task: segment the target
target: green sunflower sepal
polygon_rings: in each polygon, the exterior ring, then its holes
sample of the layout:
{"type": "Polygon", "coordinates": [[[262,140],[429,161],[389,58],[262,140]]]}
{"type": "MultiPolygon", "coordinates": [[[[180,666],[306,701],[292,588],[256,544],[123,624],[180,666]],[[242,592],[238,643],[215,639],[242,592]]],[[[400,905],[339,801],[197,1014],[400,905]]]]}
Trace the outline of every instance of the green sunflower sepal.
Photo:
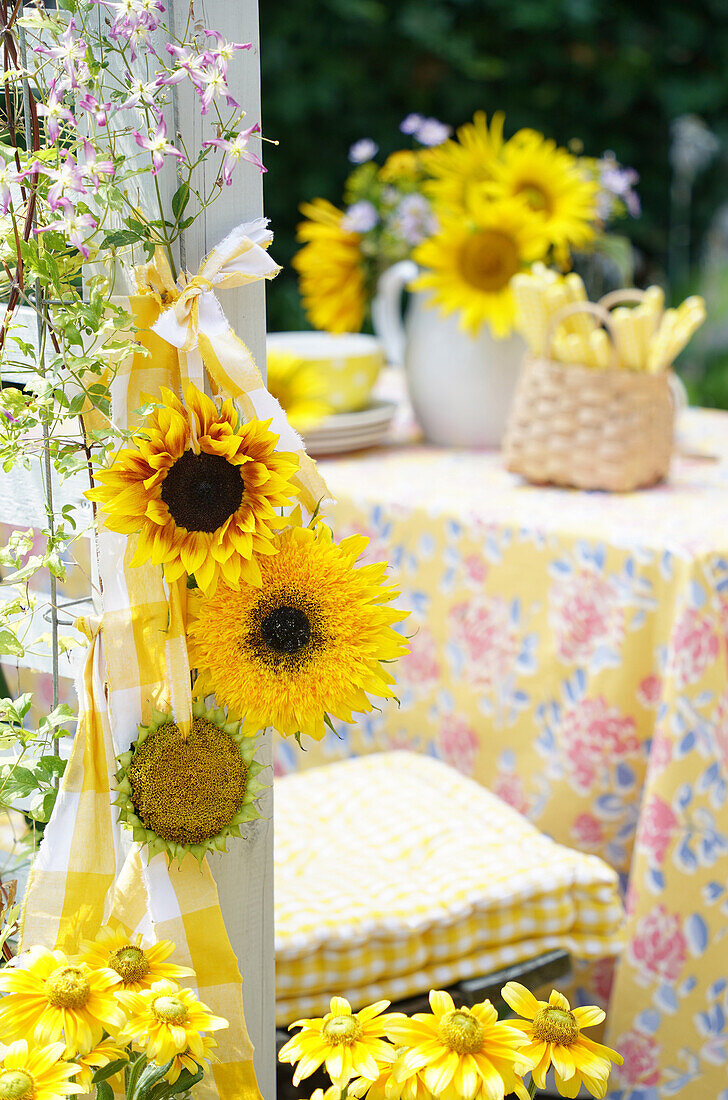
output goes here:
{"type": "Polygon", "coordinates": [[[121,824],[131,830],[134,841],[148,848],[150,857],[163,852],[170,864],[192,854],[200,864],[208,852],[226,852],[229,837],[242,837],[241,826],[261,816],[255,804],[266,786],[257,779],[264,766],[253,757],[259,742],[257,737],[244,734],[241,721],[231,720],[223,708],[207,708],[202,698],[193,701],[191,729],[185,740],[171,713],[152,709],[149,724],[138,726],[138,738],[129,750],[118,757],[115,800],[121,824]]]}

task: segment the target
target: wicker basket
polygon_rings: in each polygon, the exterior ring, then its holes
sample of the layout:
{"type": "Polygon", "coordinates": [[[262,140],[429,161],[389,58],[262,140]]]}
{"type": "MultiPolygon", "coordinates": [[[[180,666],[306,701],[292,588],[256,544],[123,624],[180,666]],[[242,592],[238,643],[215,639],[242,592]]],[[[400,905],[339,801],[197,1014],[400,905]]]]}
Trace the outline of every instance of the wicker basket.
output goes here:
{"type": "MultiPolygon", "coordinates": [[[[527,355],[521,372],[503,444],[506,468],[534,483],[624,492],[653,485],[667,476],[673,447],[674,403],[667,371],[651,374],[615,368],[598,369],[527,355]]],[[[605,309],[586,302],[583,308],[599,316],[609,331],[609,316],[605,309]]],[[[556,318],[554,328],[566,316],[582,307],[569,307],[556,318]]]]}

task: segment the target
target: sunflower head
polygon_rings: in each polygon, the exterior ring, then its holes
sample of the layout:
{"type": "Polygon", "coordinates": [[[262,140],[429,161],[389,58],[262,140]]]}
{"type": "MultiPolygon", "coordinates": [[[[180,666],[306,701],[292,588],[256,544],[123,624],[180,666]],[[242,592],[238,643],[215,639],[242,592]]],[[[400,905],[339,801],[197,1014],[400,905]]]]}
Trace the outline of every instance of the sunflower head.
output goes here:
{"type": "Polygon", "coordinates": [[[232,400],[226,400],[219,406],[191,384],[186,391],[186,406],[169,389],[161,389],[162,405],[153,408],[135,439],[135,447],[121,450],[110,467],[96,474],[99,485],[85,494],[103,506],[107,527],[126,534],[139,533],[132,565],[163,564],[167,581],[175,581],[186,573],[193,574],[200,588],[212,591],[220,578],[233,587],[243,578],[254,584],[259,582],[258,557],[271,553],[271,538],[281,522],[276,510],[289,506],[298,490],[291,479],[299,467],[296,454],[275,450],[279,437],[269,431],[269,422],[253,420],[243,424],[232,400]]]}
{"type": "Polygon", "coordinates": [[[361,249],[361,235],[342,227],[343,212],[324,199],[317,199],[300,207],[307,220],[298,225],[298,240],[304,245],[293,258],[292,263],[299,275],[299,285],[306,314],[315,328],[337,333],[360,332],[366,315],[366,300],[364,267],[361,249]]]}
{"type": "Polygon", "coordinates": [[[492,178],[483,184],[483,192],[494,201],[506,198],[522,198],[534,214],[541,219],[546,236],[560,258],[568,257],[569,248],[582,247],[594,238],[598,184],[589,170],[578,158],[534,130],[523,130],[514,135],[503,147],[500,156],[493,167],[492,178]]]}
{"type": "MultiPolygon", "coordinates": [[[[207,710],[202,699],[193,703],[193,720],[186,739],[170,714],[154,711],[149,725],[139,727],[139,736],[130,750],[119,758],[120,768],[117,774],[117,801],[120,820],[132,829],[134,840],[147,845],[151,853],[164,852],[170,861],[181,860],[190,851],[200,862],[207,851],[225,851],[228,837],[241,835],[241,825],[259,815],[254,803],[264,787],[257,778],[263,766],[254,759],[256,741],[241,732],[240,722],[230,721],[222,709],[207,710]]],[[[122,965],[127,966],[136,960],[124,958],[122,965]]]]}
{"type": "Polygon", "coordinates": [[[79,946],[78,959],[93,969],[107,968],[116,976],[117,988],[137,990],[150,987],[154,982],[164,978],[175,980],[195,973],[190,968],[176,965],[166,961],[176,948],[172,941],[161,940],[150,946],[143,945],[142,934],[132,936],[122,925],[101,927],[94,940],[82,940],[79,946]]]}
{"type": "MultiPolygon", "coordinates": [[[[323,1018],[299,1020],[289,1026],[302,1029],[284,1045],[279,1054],[279,1060],[297,1065],[293,1080],[295,1087],[323,1064],[336,1089],[343,1089],[355,1077],[360,1077],[370,1083],[379,1077],[384,1066],[390,1064],[394,1058],[394,1048],[383,1038],[386,1028],[395,1014],[381,1015],[390,1002],[381,1001],[353,1013],[349,1001],[338,996],[331,999],[329,1012],[323,1018]]],[[[362,1095],[362,1088],[352,1095],[362,1095]]]]}
{"type": "Polygon", "coordinates": [[[68,1096],[86,1091],[80,1082],[72,1080],[79,1072],[79,1066],[64,1060],[64,1044],[39,1045],[35,1044],[30,1047],[27,1041],[21,1040],[6,1046],[0,1059],[0,1100],[61,1100],[68,1096]]]}
{"type": "Polygon", "coordinates": [[[457,130],[456,138],[450,139],[435,148],[422,151],[419,155],[424,168],[431,178],[426,184],[425,191],[434,202],[439,210],[459,213],[467,206],[472,192],[482,184],[493,179],[494,168],[503,147],[504,113],[498,112],[494,113],[489,126],[486,114],[480,110],[475,115],[472,123],[466,123],[457,130]]]}
{"type": "Polygon", "coordinates": [[[394,681],[382,664],[406,653],[407,641],[392,627],[407,614],[386,606],[398,593],[383,584],[385,564],[355,566],[368,540],[357,535],[335,544],[328,528],[321,524],[314,529],[291,526],[276,538],[276,554],[264,562],[262,587],[242,586],[236,593],[221,586],[211,598],[199,597],[193,605],[187,643],[191,664],[199,670],[196,689],[201,695],[213,693],[237,715],[245,715],[245,728],[254,731],[271,725],[283,735],[309,734],[317,739],[323,737],[329,714],[352,722],[352,711],[370,711],[373,705],[366,694],[392,698],[394,681]]]}
{"type": "Polygon", "coordinates": [[[127,1014],[124,1036],[145,1051],[150,1059],[162,1066],[181,1055],[200,1063],[208,1056],[209,1048],[204,1041],[204,1033],[228,1027],[228,1021],[211,1013],[209,1008],[197,999],[191,990],[182,988],[172,981],[163,980],[153,984],[151,989],[138,992],[122,991],[117,996],[127,1014]]]}
{"type": "Polygon", "coordinates": [[[495,335],[501,337],[511,333],[515,317],[515,306],[510,284],[511,278],[528,264],[544,256],[549,245],[541,224],[521,198],[491,203],[480,196],[469,204],[467,214],[437,211],[441,230],[414,251],[414,257],[424,270],[414,286],[432,291],[432,302],[446,314],[459,312],[463,329],[476,334],[483,323],[489,323],[495,335]]]}
{"type": "Polygon", "coordinates": [[[594,1005],[572,1009],[568,1000],[555,989],[551,993],[548,1002],[538,1000],[528,989],[516,982],[509,982],[502,989],[503,1000],[523,1018],[509,1022],[521,1030],[529,1042],[523,1051],[534,1061],[533,1078],[539,1088],[545,1088],[545,1079],[550,1067],[554,1067],[556,1084],[560,1095],[575,1098],[583,1084],[592,1095],[601,1099],[605,1096],[612,1062],[622,1064],[622,1058],[617,1052],[590,1039],[581,1032],[583,1028],[597,1025],[605,1019],[605,1012],[594,1005]]]}

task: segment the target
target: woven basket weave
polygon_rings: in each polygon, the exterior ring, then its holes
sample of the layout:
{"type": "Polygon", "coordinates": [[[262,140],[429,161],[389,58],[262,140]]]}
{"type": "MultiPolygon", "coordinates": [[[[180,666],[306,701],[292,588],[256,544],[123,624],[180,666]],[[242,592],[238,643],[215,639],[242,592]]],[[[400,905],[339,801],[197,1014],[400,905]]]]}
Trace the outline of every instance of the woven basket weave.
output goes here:
{"type": "Polygon", "coordinates": [[[521,372],[503,444],[506,468],[534,483],[624,492],[653,485],[667,476],[673,447],[674,405],[667,371],[651,374],[620,369],[598,369],[527,355],[521,372]]]}

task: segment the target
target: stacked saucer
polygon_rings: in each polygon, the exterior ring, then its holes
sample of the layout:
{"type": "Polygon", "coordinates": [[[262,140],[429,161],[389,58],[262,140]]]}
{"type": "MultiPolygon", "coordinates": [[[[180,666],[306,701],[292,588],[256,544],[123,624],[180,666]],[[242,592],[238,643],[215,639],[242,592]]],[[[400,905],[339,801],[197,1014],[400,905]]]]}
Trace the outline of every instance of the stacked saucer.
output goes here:
{"type": "Polygon", "coordinates": [[[303,433],[303,437],[307,452],[313,456],[335,454],[372,447],[384,441],[387,435],[397,408],[396,403],[390,401],[374,400],[364,409],[354,412],[331,414],[303,433]]]}

